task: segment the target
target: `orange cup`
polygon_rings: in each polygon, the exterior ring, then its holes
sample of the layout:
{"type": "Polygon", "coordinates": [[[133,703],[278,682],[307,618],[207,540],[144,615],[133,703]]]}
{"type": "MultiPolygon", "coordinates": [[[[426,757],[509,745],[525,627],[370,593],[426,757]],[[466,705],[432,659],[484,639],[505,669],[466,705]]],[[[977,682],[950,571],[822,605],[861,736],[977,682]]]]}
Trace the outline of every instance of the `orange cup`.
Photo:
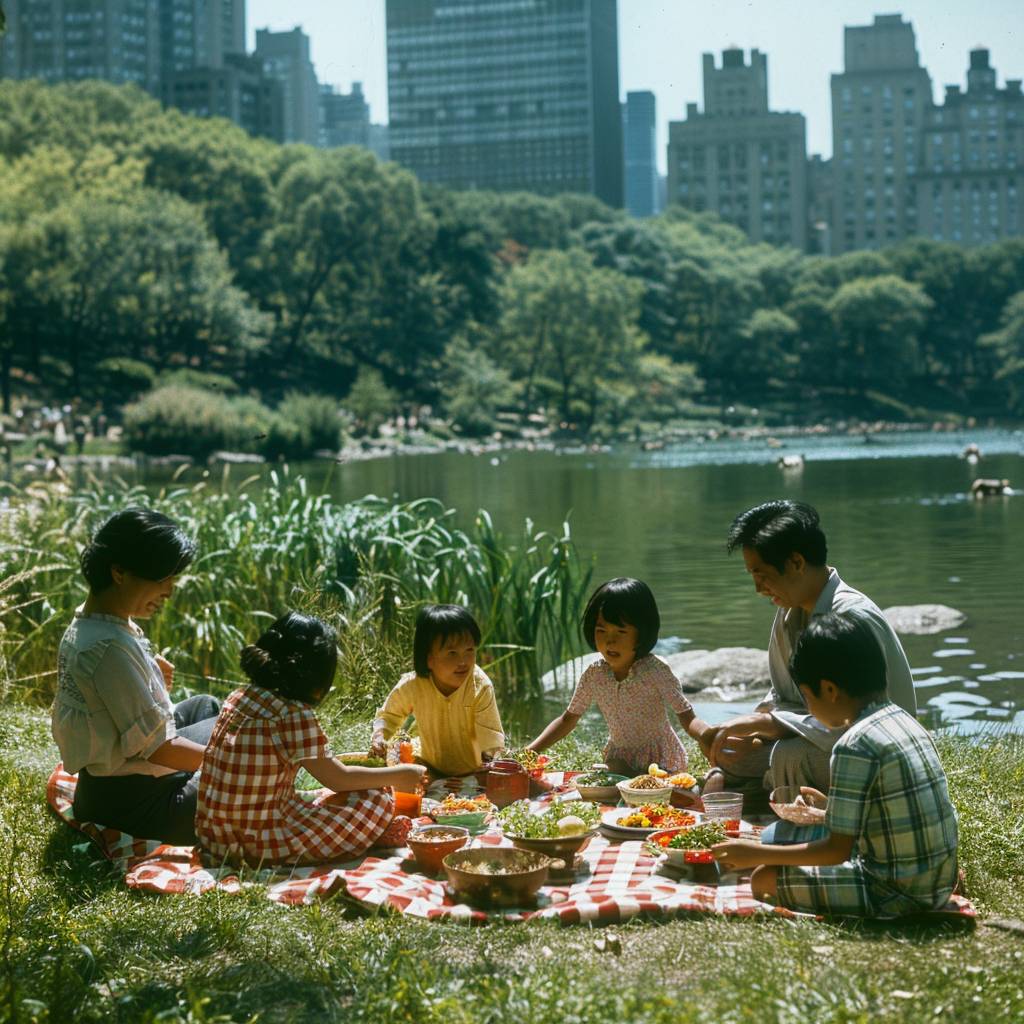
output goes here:
{"type": "Polygon", "coordinates": [[[394,793],[395,809],[395,814],[406,815],[410,817],[417,817],[421,814],[422,804],[422,799],[420,795],[401,792],[396,790],[394,793]]]}

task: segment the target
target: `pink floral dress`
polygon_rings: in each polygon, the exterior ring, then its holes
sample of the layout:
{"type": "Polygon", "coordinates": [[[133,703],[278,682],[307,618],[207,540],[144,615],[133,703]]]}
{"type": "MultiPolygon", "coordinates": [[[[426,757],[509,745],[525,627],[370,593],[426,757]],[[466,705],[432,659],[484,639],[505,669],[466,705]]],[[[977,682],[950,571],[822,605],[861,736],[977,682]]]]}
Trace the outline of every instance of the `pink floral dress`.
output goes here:
{"type": "Polygon", "coordinates": [[[686,751],[669,721],[668,710],[683,714],[693,708],[683,694],[679,681],[667,663],[653,654],[635,660],[625,680],[618,681],[609,665],[603,659],[589,666],[580,677],[567,710],[572,715],[582,715],[596,701],[608,727],[609,739],[604,752],[606,760],[617,759],[625,762],[638,773],[644,771],[652,761],[672,772],[685,770],[687,766],[686,751]]]}

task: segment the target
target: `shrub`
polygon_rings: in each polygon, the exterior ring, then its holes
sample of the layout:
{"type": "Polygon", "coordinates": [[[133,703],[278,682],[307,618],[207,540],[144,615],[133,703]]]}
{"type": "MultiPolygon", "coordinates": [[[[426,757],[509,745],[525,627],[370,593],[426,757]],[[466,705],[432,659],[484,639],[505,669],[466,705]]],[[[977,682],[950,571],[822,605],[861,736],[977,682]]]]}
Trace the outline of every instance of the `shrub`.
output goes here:
{"type": "Polygon", "coordinates": [[[492,433],[497,425],[495,414],[500,408],[514,405],[519,390],[506,370],[500,367],[480,348],[473,348],[464,338],[455,338],[446,349],[443,372],[442,407],[444,412],[458,429],[465,434],[478,437],[492,433]]]}
{"type": "Polygon", "coordinates": [[[153,387],[156,377],[154,370],[147,363],[124,357],[113,357],[100,361],[96,366],[92,378],[92,392],[95,398],[119,406],[136,398],[153,387]]]}
{"type": "Polygon", "coordinates": [[[273,423],[274,414],[254,398],[227,399],[193,387],[169,386],[156,389],[124,410],[124,439],[130,450],[152,455],[184,454],[201,460],[217,450],[254,452],[263,450],[261,442],[266,438],[273,423]]]}
{"type": "Polygon", "coordinates": [[[203,371],[187,367],[165,371],[160,374],[157,382],[160,387],[169,386],[182,386],[204,390],[223,395],[236,395],[239,390],[238,384],[231,378],[222,374],[203,371]]]}
{"type": "Polygon", "coordinates": [[[339,402],[330,396],[319,394],[304,394],[293,391],[286,394],[276,411],[279,418],[297,430],[305,455],[321,449],[336,451],[340,446],[345,422],[339,402]]]}
{"type": "Polygon", "coordinates": [[[364,433],[375,434],[379,428],[396,410],[398,403],[398,394],[387,386],[380,371],[363,365],[359,371],[345,402],[346,409],[352,414],[364,433]]]}

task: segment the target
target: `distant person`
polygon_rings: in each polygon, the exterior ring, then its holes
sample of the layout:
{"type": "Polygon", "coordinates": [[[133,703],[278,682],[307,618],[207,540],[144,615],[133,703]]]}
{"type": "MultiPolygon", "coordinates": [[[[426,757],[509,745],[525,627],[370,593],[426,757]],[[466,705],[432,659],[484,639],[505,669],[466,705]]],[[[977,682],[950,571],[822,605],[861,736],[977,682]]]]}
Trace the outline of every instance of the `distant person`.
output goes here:
{"type": "Polygon", "coordinates": [[[420,759],[435,779],[471,775],[505,746],[505,738],[492,682],[475,661],[482,632],[468,609],[451,604],[425,606],[416,617],[413,646],[413,670],[402,676],[375,716],[369,755],[385,757],[388,739],[401,729],[409,716],[414,716],[421,744],[420,759]]]}
{"type": "Polygon", "coordinates": [[[90,591],[65,633],[59,647],[57,692],[52,708],[52,732],[67,771],[78,775],[73,807],[75,818],[118,829],[135,837],[180,844],[193,843],[198,771],[220,704],[212,697],[199,694],[173,705],[168,692],[173,682],[174,666],[154,651],[136,621],[156,614],[172,594],[178,577],[193,560],[197,545],[173,520],[155,511],[136,507],[114,513],[101,525],[81,555],[81,567],[90,591]]]}
{"type": "Polygon", "coordinates": [[[868,597],[843,582],[836,570],[827,565],[827,542],[816,510],[806,503],[780,499],[759,505],[737,516],[730,528],[726,549],[731,552],[739,548],[757,592],[771,600],[777,609],[770,636],[768,652],[771,689],[751,714],[738,717],[718,726],[709,757],[716,768],[705,789],[738,789],[763,802],[765,788],[810,785],[822,790],[828,787],[830,754],[843,729],[824,724],[808,710],[804,697],[790,673],[789,660],[802,632],[814,617],[836,611],[864,620],[877,638],[885,660],[888,697],[910,714],[916,715],[916,699],[909,665],[899,640],[879,608],[868,597]]]}
{"type": "Polygon", "coordinates": [[[540,752],[571,733],[590,706],[596,702],[607,723],[609,739],[603,756],[611,771],[626,775],[638,775],[654,763],[673,773],[687,768],[687,753],[670,722],[668,712],[675,712],[682,727],[704,745],[709,741],[713,730],[697,717],[670,665],[652,653],[660,628],[660,615],[651,589],[643,581],[618,577],[598,587],[588,602],[582,621],[582,631],[587,644],[601,654],[601,660],[590,665],[581,675],[566,711],[552,721],[528,747],[540,752]]]}
{"type": "Polygon", "coordinates": [[[896,916],[942,909],[957,884],[958,819],[949,797],[947,780],[931,737],[913,716],[887,698],[886,663],[875,632],[866,618],[829,613],[815,617],[798,639],[790,669],[811,712],[826,726],[843,731],[833,750],[827,797],[816,789],[804,788],[806,802],[824,808],[825,839],[789,845],[774,845],[744,840],[728,841],[712,848],[722,866],[739,870],[757,866],[750,883],[756,898],[798,911],[835,916],[896,916]]]}
{"type": "Polygon", "coordinates": [[[408,817],[396,816],[392,785],[410,793],[418,789],[426,770],[420,765],[402,765],[391,768],[350,768],[334,758],[314,710],[330,692],[337,667],[337,644],[334,631],[319,619],[290,611],[272,624],[254,643],[241,649],[241,666],[251,682],[226,698],[207,747],[199,788],[196,830],[203,848],[214,858],[245,864],[310,864],[345,859],[364,853],[371,845],[403,846],[412,823],[408,817]],[[325,799],[305,800],[293,785],[300,767],[333,793],[325,799]]]}

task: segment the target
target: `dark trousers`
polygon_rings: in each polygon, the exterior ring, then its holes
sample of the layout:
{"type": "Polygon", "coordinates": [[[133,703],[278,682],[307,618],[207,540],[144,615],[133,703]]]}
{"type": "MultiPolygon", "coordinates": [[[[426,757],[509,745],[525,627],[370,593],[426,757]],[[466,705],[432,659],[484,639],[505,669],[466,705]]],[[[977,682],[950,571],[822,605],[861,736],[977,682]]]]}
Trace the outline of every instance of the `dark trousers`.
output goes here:
{"type": "MultiPolygon", "coordinates": [[[[114,776],[95,776],[83,769],[79,772],[73,808],[75,818],[80,821],[91,821],[129,834],[137,838],[153,839],[176,845],[192,845],[196,839],[194,827],[198,788],[199,772],[175,772],[160,776],[133,774],[114,776]]],[[[208,742],[219,710],[219,702],[209,695],[195,695],[174,706],[174,720],[178,735],[205,746],[208,742]]]]}

